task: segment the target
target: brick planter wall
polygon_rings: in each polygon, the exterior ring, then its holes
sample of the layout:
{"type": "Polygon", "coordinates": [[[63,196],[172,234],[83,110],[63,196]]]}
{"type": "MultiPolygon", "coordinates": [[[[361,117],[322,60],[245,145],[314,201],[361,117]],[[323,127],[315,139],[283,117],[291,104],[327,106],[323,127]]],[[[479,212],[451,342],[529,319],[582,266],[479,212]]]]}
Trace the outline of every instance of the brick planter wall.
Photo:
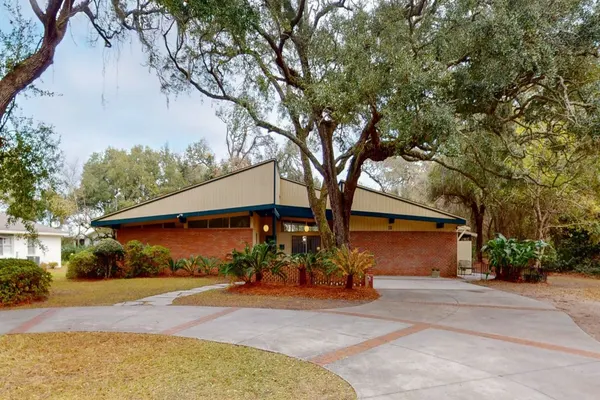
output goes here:
{"type": "Polygon", "coordinates": [[[192,255],[200,255],[210,257],[217,257],[223,259],[234,249],[242,250],[246,243],[252,244],[252,236],[253,232],[250,228],[220,229],[172,229],[150,228],[145,229],[134,228],[130,229],[121,229],[117,230],[117,240],[124,245],[131,240],[138,240],[145,244],[160,245],[170,249],[172,258],[186,258],[192,255]]]}
{"type": "Polygon", "coordinates": [[[379,275],[431,276],[431,268],[439,268],[441,277],[453,277],[457,275],[457,238],[455,232],[400,232],[378,231],[356,231],[350,233],[351,246],[370,251],[375,255],[376,265],[371,273],[379,275]]]}

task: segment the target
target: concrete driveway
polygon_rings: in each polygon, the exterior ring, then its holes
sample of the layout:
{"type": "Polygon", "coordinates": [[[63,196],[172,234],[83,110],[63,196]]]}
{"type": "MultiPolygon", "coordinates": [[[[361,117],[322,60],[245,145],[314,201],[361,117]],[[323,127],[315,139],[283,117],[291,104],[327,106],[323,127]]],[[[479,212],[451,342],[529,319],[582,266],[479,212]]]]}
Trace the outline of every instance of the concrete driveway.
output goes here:
{"type": "Polygon", "coordinates": [[[396,278],[376,277],[375,284],[382,294],[381,300],[355,307],[320,311],[300,311],[206,307],[156,306],[136,306],[14,310],[0,312],[0,333],[50,332],[55,331],[119,331],[168,334],[240,344],[283,353],[319,364],[346,379],[363,399],[477,399],[580,400],[600,398],[600,344],[581,331],[569,317],[546,303],[454,280],[423,278],[396,278]]]}

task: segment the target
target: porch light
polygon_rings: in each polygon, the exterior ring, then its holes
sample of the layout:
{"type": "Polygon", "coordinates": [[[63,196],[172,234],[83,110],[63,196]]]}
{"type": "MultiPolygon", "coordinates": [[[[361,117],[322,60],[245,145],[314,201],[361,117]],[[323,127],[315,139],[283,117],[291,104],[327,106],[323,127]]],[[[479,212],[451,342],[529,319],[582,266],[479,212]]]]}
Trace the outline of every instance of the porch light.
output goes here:
{"type": "Polygon", "coordinates": [[[267,224],[266,223],[263,227],[263,231],[266,232],[270,231],[269,230],[269,225],[267,224]]]}
{"type": "Polygon", "coordinates": [[[307,224],[306,222],[304,229],[305,232],[309,232],[310,229],[308,225],[307,224]]]}

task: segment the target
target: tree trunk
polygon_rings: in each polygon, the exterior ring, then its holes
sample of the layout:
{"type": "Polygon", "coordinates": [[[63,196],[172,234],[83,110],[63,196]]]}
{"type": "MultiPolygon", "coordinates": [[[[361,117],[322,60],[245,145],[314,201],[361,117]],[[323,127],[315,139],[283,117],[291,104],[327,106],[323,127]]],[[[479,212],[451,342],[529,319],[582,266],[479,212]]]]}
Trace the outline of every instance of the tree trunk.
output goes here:
{"type": "Polygon", "coordinates": [[[261,272],[256,272],[255,277],[256,275],[256,280],[255,278],[256,283],[260,283],[261,282],[263,277],[263,273],[261,272]]]}
{"type": "Polygon", "coordinates": [[[345,289],[353,289],[353,280],[354,276],[353,274],[349,274],[346,279],[345,289]]]}
{"type": "Polygon", "coordinates": [[[483,262],[483,254],[481,250],[483,246],[483,237],[484,219],[486,210],[486,206],[483,204],[479,205],[474,202],[470,204],[476,228],[477,237],[476,240],[476,253],[478,262],[483,262]]]}
{"type": "Polygon", "coordinates": [[[56,48],[63,38],[67,28],[71,7],[64,6],[57,21],[57,16],[58,8],[56,8],[53,14],[47,12],[46,18],[44,22],[44,35],[40,46],[37,51],[19,63],[7,73],[0,81],[0,120],[11,103],[20,92],[40,77],[43,72],[52,64],[56,48]]]}
{"type": "Polygon", "coordinates": [[[299,276],[299,285],[301,286],[305,286],[307,283],[307,279],[306,268],[304,267],[300,267],[302,268],[298,268],[299,276]]]}

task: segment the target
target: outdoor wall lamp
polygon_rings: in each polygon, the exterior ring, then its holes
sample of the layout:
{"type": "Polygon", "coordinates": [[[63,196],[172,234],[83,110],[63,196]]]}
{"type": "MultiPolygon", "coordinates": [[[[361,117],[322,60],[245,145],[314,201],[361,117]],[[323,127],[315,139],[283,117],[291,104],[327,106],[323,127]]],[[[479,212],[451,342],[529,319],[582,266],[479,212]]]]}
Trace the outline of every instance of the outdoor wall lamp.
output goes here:
{"type": "Polygon", "coordinates": [[[266,224],[263,226],[263,230],[265,233],[269,231],[269,226],[270,225],[266,224]]]}

